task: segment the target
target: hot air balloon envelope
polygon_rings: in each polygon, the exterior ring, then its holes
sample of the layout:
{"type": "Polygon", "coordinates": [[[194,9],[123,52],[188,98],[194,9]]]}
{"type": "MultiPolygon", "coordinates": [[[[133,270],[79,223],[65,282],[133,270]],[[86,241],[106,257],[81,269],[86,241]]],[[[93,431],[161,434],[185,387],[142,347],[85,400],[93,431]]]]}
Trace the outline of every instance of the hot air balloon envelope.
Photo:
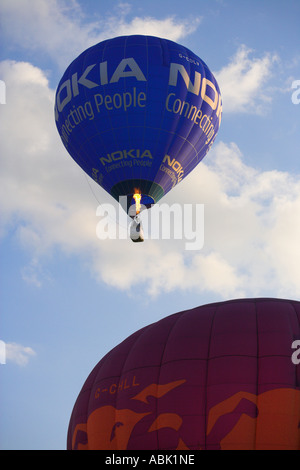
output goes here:
{"type": "Polygon", "coordinates": [[[68,449],[140,450],[187,449],[300,449],[300,367],[292,358],[294,341],[300,339],[300,302],[276,299],[242,299],[206,305],[169,316],[134,333],[105,356],[95,367],[87,379],[78,397],[70,420],[68,438],[68,449]]]}
{"type": "Polygon", "coordinates": [[[202,160],[214,141],[220,125],[222,108],[220,91],[217,82],[205,63],[190,50],[172,41],[150,36],[125,36],[103,41],[86,50],[74,60],[63,75],[56,92],[55,116],[58,131],[67,150],[84,171],[117,200],[122,196],[127,196],[127,209],[133,202],[134,193],[141,193],[141,204],[147,207],[156,202],[176,185],[202,160]]]}

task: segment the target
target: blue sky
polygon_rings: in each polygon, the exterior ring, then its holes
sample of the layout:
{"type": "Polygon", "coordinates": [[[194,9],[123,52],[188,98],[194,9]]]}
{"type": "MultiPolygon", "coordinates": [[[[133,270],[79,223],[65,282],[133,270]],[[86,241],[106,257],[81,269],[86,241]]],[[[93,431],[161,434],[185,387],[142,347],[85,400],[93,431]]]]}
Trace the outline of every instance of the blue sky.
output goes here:
{"type": "Polygon", "coordinates": [[[127,1],[2,0],[0,6],[1,29],[0,78],[6,85],[6,104],[0,104],[0,131],[1,164],[0,180],[1,291],[0,340],[6,343],[6,363],[0,365],[0,449],[64,449],[69,418],[76,398],[84,381],[94,365],[110,350],[134,331],[172,313],[207,303],[241,297],[265,296],[300,299],[300,162],[300,106],[292,102],[293,83],[300,78],[299,26],[300,0],[199,0],[127,1]],[[142,244],[134,244],[129,240],[99,240],[96,235],[98,203],[111,202],[109,196],[89,180],[66,153],[55,128],[53,109],[55,89],[66,67],[82,51],[96,42],[122,34],[147,34],[170,38],[190,48],[207,63],[217,78],[223,97],[223,119],[215,144],[203,162],[165,198],[168,203],[180,202],[205,204],[205,240],[202,250],[187,251],[182,240],[147,240],[142,244]]]}

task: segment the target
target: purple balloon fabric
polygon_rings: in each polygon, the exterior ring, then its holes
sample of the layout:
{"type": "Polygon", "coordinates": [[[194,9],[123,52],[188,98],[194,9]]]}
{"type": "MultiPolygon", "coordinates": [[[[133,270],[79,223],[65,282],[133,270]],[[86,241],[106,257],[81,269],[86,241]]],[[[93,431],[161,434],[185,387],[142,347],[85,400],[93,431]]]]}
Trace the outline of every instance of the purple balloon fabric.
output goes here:
{"type": "Polygon", "coordinates": [[[95,367],[87,379],[76,401],[69,424],[67,449],[103,449],[107,450],[136,449],[192,449],[300,449],[300,366],[296,363],[299,356],[293,347],[300,339],[300,302],[290,300],[261,298],[257,299],[241,299],[209,304],[171,315],[136,332],[108,353],[95,367]]]}

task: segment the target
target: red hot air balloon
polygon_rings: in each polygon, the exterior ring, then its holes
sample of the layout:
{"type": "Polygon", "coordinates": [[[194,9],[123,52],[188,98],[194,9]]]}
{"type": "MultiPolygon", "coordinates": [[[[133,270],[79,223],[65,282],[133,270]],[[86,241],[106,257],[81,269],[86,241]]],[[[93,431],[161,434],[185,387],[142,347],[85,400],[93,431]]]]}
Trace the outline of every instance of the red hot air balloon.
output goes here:
{"type": "Polygon", "coordinates": [[[174,314],[144,328],[133,334],[107,354],[96,366],[87,379],[78,397],[71,416],[68,434],[68,449],[141,450],[261,449],[300,449],[300,366],[296,360],[300,355],[293,347],[300,339],[300,302],[276,299],[242,299],[211,304],[174,314]]]}

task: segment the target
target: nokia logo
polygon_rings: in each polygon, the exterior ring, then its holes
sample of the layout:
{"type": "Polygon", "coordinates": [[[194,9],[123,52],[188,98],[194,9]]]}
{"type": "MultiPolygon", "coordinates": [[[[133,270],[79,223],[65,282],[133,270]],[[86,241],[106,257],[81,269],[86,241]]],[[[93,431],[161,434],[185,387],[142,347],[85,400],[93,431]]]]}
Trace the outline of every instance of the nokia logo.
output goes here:
{"type": "MultiPolygon", "coordinates": [[[[108,61],[98,63],[97,82],[88,75],[94,70],[95,72],[96,63],[87,66],[80,76],[77,71],[61,84],[56,95],[56,103],[55,108],[56,120],[58,120],[58,115],[72,99],[80,94],[82,87],[91,89],[113,83],[117,83],[121,78],[133,77],[138,81],[147,81],[146,77],[135,59],[133,57],[122,59],[115,69],[111,76],[109,76],[108,69],[108,61]]],[[[177,87],[178,77],[180,75],[183,82],[188,91],[196,95],[201,95],[202,100],[207,103],[216,114],[220,122],[221,118],[222,106],[221,96],[213,82],[205,77],[202,77],[198,71],[194,72],[193,82],[184,65],[175,63],[170,63],[169,86],[177,87]]]]}
{"type": "Polygon", "coordinates": [[[95,68],[97,64],[92,64],[86,67],[86,68],[79,78],[77,71],[68,79],[61,84],[56,96],[56,105],[58,112],[61,112],[67,104],[71,101],[72,97],[78,96],[80,92],[80,85],[89,89],[96,88],[96,87],[110,83],[117,83],[121,78],[130,77],[134,77],[139,81],[146,81],[146,78],[134,58],[126,58],[121,60],[110,78],[108,76],[108,72],[107,61],[99,63],[99,82],[92,81],[88,77],[89,73],[95,68]]]}

